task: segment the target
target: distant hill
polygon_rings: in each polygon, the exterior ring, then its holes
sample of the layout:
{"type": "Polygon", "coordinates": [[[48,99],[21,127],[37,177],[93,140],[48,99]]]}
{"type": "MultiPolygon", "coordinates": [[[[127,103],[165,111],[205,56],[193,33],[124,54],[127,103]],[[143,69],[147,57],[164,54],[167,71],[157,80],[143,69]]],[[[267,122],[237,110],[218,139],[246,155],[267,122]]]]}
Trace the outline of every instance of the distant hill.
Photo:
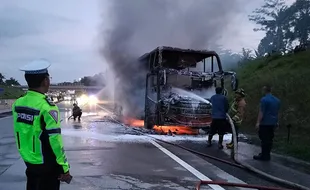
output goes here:
{"type": "Polygon", "coordinates": [[[242,130],[250,134],[256,134],[254,129],[257,117],[259,106],[259,101],[262,96],[261,88],[266,84],[270,84],[274,87],[273,92],[281,101],[282,106],[281,111],[280,129],[277,132],[274,146],[277,151],[304,159],[310,160],[310,84],[310,51],[305,51],[295,54],[291,54],[283,56],[279,55],[274,55],[248,62],[243,67],[238,69],[238,74],[241,88],[244,88],[247,94],[246,98],[247,102],[246,116],[242,130]],[[287,125],[292,124],[290,143],[287,143],[287,125]]]}

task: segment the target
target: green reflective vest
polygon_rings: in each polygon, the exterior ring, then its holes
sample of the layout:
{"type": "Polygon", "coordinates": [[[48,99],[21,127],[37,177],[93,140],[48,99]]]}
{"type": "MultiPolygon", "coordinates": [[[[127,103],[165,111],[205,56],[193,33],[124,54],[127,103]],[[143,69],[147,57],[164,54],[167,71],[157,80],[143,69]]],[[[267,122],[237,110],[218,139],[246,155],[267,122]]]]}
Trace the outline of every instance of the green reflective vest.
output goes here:
{"type": "Polygon", "coordinates": [[[59,111],[58,107],[43,94],[30,90],[23,96],[16,100],[12,106],[13,117],[14,121],[14,131],[17,147],[22,158],[26,163],[35,164],[45,164],[51,166],[58,166],[64,171],[60,171],[64,173],[69,172],[69,165],[64,151],[61,133],[59,111]]]}

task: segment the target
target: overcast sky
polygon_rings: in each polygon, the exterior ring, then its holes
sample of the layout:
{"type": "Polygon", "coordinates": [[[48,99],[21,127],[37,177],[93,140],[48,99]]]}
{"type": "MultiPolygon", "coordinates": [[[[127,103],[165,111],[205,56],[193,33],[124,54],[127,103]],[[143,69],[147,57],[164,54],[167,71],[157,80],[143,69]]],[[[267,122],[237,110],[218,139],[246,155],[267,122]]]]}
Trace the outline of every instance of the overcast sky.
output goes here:
{"type": "MultiPolygon", "coordinates": [[[[103,26],[109,26],[109,19],[107,13],[109,0],[37,0],[1,0],[0,9],[0,72],[7,77],[13,77],[24,84],[23,73],[19,71],[19,67],[37,58],[44,58],[49,60],[53,64],[50,68],[50,73],[53,78],[53,82],[72,81],[83,76],[93,75],[106,69],[104,61],[99,54],[99,43],[103,43],[98,37],[103,26]]],[[[262,0],[256,0],[244,6],[244,12],[240,12],[236,17],[232,23],[231,31],[227,31],[227,35],[223,36],[221,42],[224,47],[236,51],[240,51],[242,47],[255,48],[263,34],[253,32],[254,24],[249,22],[247,16],[253,9],[261,4],[262,0]]]]}

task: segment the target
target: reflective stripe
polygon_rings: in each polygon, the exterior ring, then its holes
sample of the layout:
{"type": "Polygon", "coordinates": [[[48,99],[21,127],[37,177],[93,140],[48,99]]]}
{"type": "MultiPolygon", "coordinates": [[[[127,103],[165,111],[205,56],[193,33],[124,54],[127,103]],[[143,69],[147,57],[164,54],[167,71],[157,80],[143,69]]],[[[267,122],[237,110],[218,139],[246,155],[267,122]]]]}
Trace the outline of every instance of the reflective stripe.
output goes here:
{"type": "Polygon", "coordinates": [[[233,112],[237,112],[237,109],[234,108],[238,106],[236,106],[236,101],[234,101],[231,106],[231,111],[233,112]]]}
{"type": "Polygon", "coordinates": [[[14,111],[15,109],[15,112],[19,113],[23,113],[31,115],[39,115],[40,111],[40,110],[29,107],[23,106],[15,106],[14,111]]]}
{"type": "Polygon", "coordinates": [[[231,119],[236,123],[241,124],[242,120],[243,119],[241,119],[236,115],[231,119]]]}
{"type": "Polygon", "coordinates": [[[242,119],[237,115],[238,113],[238,102],[235,100],[234,100],[230,108],[230,115],[232,116],[232,120],[237,124],[241,124],[242,123],[242,119]]]}
{"type": "Polygon", "coordinates": [[[46,129],[48,135],[61,134],[61,128],[55,128],[53,129],[46,129]]]}

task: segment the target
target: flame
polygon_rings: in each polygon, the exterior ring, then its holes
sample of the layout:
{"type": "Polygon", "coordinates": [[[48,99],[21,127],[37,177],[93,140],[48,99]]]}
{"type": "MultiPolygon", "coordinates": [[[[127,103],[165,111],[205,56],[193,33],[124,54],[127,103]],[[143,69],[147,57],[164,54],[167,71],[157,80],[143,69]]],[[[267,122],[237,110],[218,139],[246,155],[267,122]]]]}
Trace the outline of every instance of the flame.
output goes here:
{"type": "Polygon", "coordinates": [[[126,119],[123,119],[124,124],[135,127],[144,127],[144,120],[141,120],[129,118],[124,118],[126,119]]]}
{"type": "Polygon", "coordinates": [[[155,125],[153,129],[158,132],[160,132],[164,134],[170,134],[187,135],[197,135],[198,133],[198,129],[193,129],[189,127],[183,126],[159,126],[155,125]]]}
{"type": "MultiPolygon", "coordinates": [[[[185,135],[183,134],[190,135],[197,135],[198,133],[198,129],[193,129],[189,127],[183,126],[159,126],[155,125],[153,129],[154,130],[162,134],[168,134],[173,135],[171,134],[185,135]]],[[[122,121],[127,125],[135,127],[144,127],[144,120],[135,119],[131,118],[126,118],[122,121]]]]}

